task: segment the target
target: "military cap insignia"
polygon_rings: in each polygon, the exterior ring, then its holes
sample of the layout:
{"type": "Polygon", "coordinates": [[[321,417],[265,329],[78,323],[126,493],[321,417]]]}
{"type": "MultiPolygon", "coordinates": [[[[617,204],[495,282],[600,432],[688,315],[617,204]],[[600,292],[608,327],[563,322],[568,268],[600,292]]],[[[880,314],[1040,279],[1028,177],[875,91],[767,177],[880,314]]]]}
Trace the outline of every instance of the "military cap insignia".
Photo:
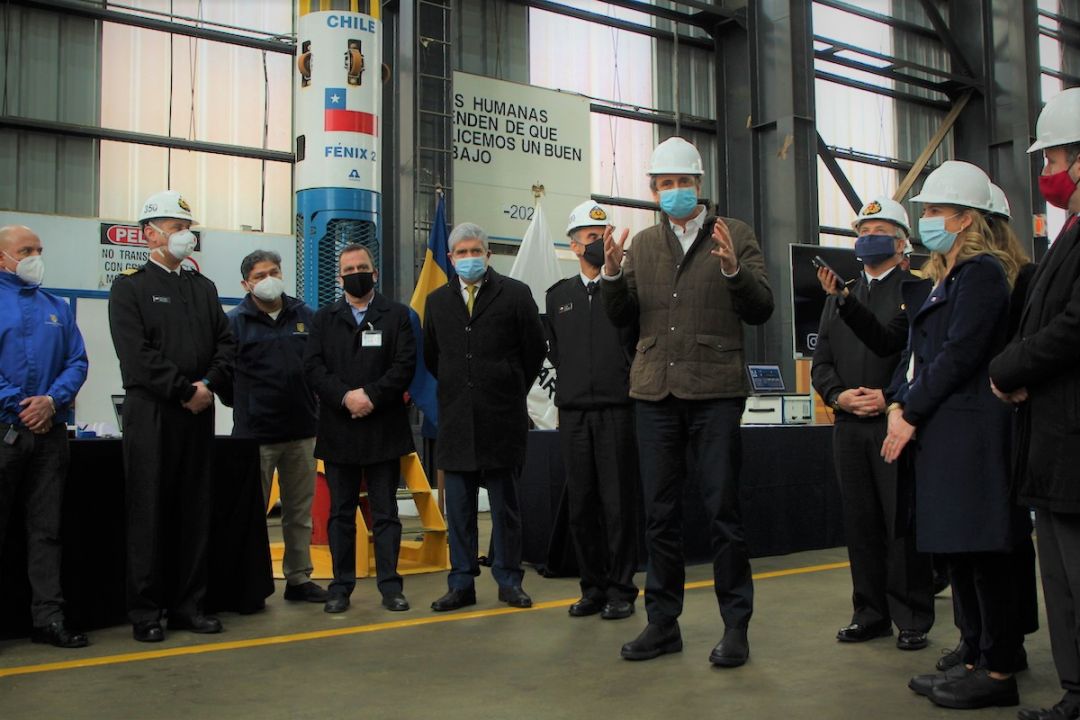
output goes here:
{"type": "Polygon", "coordinates": [[[606,220],[607,216],[603,209],[598,206],[594,206],[590,212],[589,217],[594,220],[606,220]]]}
{"type": "Polygon", "coordinates": [[[179,207],[186,211],[190,212],[190,207],[188,203],[181,197],[177,201],[179,207]]]}
{"type": "Polygon", "coordinates": [[[882,207],[878,201],[872,201],[864,207],[862,214],[865,215],[871,215],[879,213],[882,211],[882,207]]]}

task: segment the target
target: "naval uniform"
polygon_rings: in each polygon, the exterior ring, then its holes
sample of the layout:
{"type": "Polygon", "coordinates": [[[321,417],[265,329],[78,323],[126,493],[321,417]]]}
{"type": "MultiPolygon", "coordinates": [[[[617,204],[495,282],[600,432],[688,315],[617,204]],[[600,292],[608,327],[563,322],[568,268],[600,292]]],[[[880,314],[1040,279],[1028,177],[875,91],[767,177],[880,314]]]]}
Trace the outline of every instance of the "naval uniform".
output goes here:
{"type": "Polygon", "coordinates": [[[159,620],[164,609],[169,611],[171,620],[200,616],[207,585],[207,554],[211,506],[211,444],[214,432],[213,406],[196,415],[181,406],[195,394],[194,382],[204,381],[211,391],[230,394],[235,344],[214,283],[194,270],[170,271],[152,260],[139,269],[116,278],[111,289],[109,305],[110,330],[119,360],[126,396],[123,408],[123,453],[126,482],[128,614],[132,623],[159,620]]]}
{"type": "Polygon", "coordinates": [[[634,601],[639,591],[632,580],[637,564],[641,509],[633,404],[629,396],[629,374],[637,337],[636,326],[616,327],[606,314],[598,292],[600,279],[579,274],[559,281],[546,292],[546,325],[548,340],[548,357],[559,374],[554,402],[559,409],[559,435],[566,468],[566,487],[569,510],[569,527],[580,572],[582,596],[602,603],[614,600],[634,601]]]}

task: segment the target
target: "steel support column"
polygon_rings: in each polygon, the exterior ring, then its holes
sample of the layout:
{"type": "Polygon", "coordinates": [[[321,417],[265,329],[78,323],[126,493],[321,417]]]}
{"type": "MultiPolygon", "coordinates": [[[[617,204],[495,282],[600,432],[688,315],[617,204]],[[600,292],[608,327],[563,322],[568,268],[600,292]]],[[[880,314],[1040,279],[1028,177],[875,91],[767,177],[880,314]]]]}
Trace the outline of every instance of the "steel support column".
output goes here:
{"type": "Polygon", "coordinates": [[[415,39],[415,9],[412,2],[406,1],[383,4],[384,62],[390,67],[390,80],[383,86],[383,128],[396,128],[394,133],[386,133],[384,137],[382,173],[383,203],[383,275],[380,289],[388,296],[407,304],[415,283],[415,250],[413,240],[414,212],[414,169],[415,39]]]}
{"type": "MultiPolygon", "coordinates": [[[[751,126],[754,178],[758,195],[754,210],[754,226],[761,244],[776,305],[773,317],[766,325],[753,331],[754,339],[748,347],[748,360],[767,360],[780,363],[787,378],[795,385],[791,307],[791,285],[788,244],[795,242],[818,243],[817,138],[814,116],[814,65],[811,3],[795,0],[760,0],[749,4],[748,23],[751,99],[751,126]]],[[[735,206],[732,214],[741,218],[744,214],[735,206]]],[[[729,133],[727,143],[739,141],[729,133]]]]}
{"type": "Polygon", "coordinates": [[[1014,229],[1028,251],[1032,251],[1032,227],[1033,199],[1037,198],[1037,174],[1042,165],[1025,153],[1032,137],[1040,103],[1038,43],[1038,10],[1036,0],[1017,0],[1013,2],[992,2],[988,0],[952,0],[949,4],[949,26],[967,28],[972,31],[954,33],[953,38],[975,74],[984,80],[985,93],[976,93],[957,121],[954,136],[954,145],[957,158],[973,162],[984,168],[1005,192],[1011,204],[1014,229]]]}

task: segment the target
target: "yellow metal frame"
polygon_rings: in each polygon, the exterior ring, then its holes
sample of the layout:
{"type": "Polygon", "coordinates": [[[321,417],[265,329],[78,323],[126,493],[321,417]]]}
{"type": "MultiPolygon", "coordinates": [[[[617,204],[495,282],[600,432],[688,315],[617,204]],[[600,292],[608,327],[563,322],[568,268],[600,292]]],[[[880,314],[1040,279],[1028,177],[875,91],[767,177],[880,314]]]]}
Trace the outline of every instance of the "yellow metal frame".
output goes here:
{"type": "MultiPolygon", "coordinates": [[[[401,458],[400,471],[418,511],[423,533],[421,540],[402,540],[399,553],[398,572],[403,575],[436,572],[449,569],[449,552],[446,521],[439,509],[418,454],[412,453],[401,458]]],[[[356,569],[358,578],[373,576],[376,570],[373,537],[359,508],[356,515],[356,569]]],[[[311,556],[314,569],[312,577],[316,579],[331,579],[333,575],[329,547],[324,545],[311,545],[311,556]]],[[[284,553],[284,543],[271,543],[271,554],[275,578],[284,578],[281,566],[284,553]]],[[[279,491],[276,472],[270,494],[268,510],[278,501],[279,491]]],[[[316,472],[324,474],[323,463],[319,460],[316,472]]]]}

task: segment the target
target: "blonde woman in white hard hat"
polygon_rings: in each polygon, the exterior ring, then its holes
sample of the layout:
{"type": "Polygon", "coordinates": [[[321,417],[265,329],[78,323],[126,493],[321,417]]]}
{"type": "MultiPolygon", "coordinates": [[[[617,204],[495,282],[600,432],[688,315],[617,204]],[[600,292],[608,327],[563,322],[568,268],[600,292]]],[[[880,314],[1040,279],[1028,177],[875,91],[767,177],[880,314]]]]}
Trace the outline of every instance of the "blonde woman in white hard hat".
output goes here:
{"type": "Polygon", "coordinates": [[[1053,659],[1065,695],[1051,708],[1021,710],[1020,720],[1073,720],[1080,717],[1080,225],[1077,221],[1080,203],[1080,88],[1071,88],[1049,99],[1038,120],[1036,138],[1028,153],[1042,152],[1046,163],[1038,184],[1045,201],[1069,212],[1068,220],[1037,268],[1014,340],[991,364],[991,378],[1001,399],[1017,404],[1016,484],[1018,500],[1024,507],[1035,507],[1039,559],[1053,659]]]}
{"type": "Polygon", "coordinates": [[[990,180],[982,170],[965,162],[947,161],[927,177],[921,192],[911,200],[923,204],[918,236],[932,255],[923,269],[929,281],[905,284],[902,292],[909,317],[909,344],[888,393],[888,432],[880,453],[890,463],[903,457],[902,472],[914,471],[914,526],[918,551],[946,555],[966,653],[962,663],[943,674],[918,676],[909,681],[910,688],[943,707],[966,708],[1016,705],[1019,701],[1014,672],[1019,671],[1021,632],[1014,616],[1015,595],[1006,559],[1011,546],[1011,501],[1008,472],[1011,413],[989,391],[988,362],[1004,346],[1010,289],[1018,268],[1007,254],[993,247],[983,214],[991,205],[990,180]]]}
{"type": "Polygon", "coordinates": [[[648,573],[644,598],[649,623],[637,638],[622,647],[622,658],[644,660],[683,649],[678,619],[682,612],[685,575],[680,506],[683,486],[693,472],[702,487],[714,553],[714,584],[725,632],[708,657],[717,667],[738,667],[749,659],[748,628],[753,608],[753,583],[738,501],[738,481],[741,459],[740,420],[749,390],[742,349],[744,324],[763,324],[772,314],[774,305],[762,255],[751,226],[736,219],[718,217],[713,206],[701,202],[702,159],[695,146],[680,137],[672,137],[655,147],[649,172],[651,189],[662,211],[661,223],[637,233],[623,264],[626,232],[617,241],[606,231],[601,292],[606,311],[617,326],[640,322],[640,335],[630,373],[630,395],[635,401],[639,458],[647,523],[648,573]],[[688,450],[696,461],[687,468],[688,450]]]}

